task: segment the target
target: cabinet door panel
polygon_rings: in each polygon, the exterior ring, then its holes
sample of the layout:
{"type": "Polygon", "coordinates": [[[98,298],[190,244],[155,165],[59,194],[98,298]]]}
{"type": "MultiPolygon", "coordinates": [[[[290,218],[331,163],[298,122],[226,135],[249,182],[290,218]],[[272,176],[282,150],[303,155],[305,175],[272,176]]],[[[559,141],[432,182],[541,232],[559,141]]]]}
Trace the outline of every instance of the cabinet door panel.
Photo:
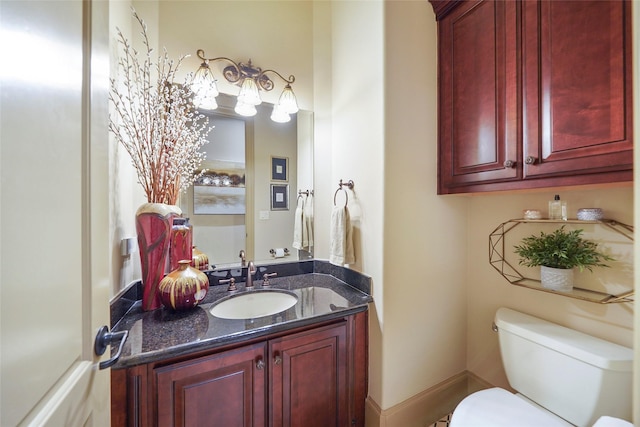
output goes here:
{"type": "Polygon", "coordinates": [[[517,92],[516,41],[516,3],[484,0],[461,5],[439,23],[440,54],[440,110],[439,191],[447,193],[446,188],[486,181],[517,179],[520,175],[521,167],[518,163],[517,92]],[[505,167],[505,161],[513,161],[513,167],[505,167]]]}
{"type": "Polygon", "coordinates": [[[265,425],[266,417],[265,411],[266,399],[265,366],[258,367],[258,362],[266,356],[266,343],[260,343],[255,345],[154,369],[157,382],[157,402],[158,426],[173,426],[177,427],[188,426],[198,427],[208,425],[231,427],[256,427],[265,425]]]}
{"type": "Polygon", "coordinates": [[[349,425],[348,404],[347,348],[346,344],[347,330],[346,323],[321,329],[308,333],[303,333],[269,341],[269,353],[271,358],[270,395],[271,420],[269,426],[298,427],[312,427],[345,426],[349,425]]]}
{"type": "Polygon", "coordinates": [[[552,175],[590,173],[632,169],[631,101],[630,4],[625,1],[555,1],[523,2],[523,36],[524,42],[523,59],[525,63],[524,94],[525,109],[524,136],[526,155],[538,159],[535,163],[525,166],[525,178],[552,175]]]}

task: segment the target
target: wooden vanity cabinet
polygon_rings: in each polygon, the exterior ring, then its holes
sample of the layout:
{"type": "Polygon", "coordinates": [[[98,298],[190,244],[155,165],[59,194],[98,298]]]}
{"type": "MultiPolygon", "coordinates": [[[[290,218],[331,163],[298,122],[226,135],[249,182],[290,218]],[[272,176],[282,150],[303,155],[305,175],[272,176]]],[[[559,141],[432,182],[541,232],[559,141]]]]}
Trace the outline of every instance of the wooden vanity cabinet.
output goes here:
{"type": "Polygon", "coordinates": [[[367,386],[367,313],[363,312],[331,323],[272,336],[260,341],[213,353],[185,359],[165,361],[112,372],[112,425],[145,426],[198,426],[208,425],[256,427],[268,426],[279,427],[291,426],[320,427],[364,426],[364,408],[367,386]],[[143,371],[145,378],[133,379],[143,371]]]}
{"type": "Polygon", "coordinates": [[[271,367],[269,383],[270,418],[269,426],[350,426],[348,409],[349,405],[348,395],[349,385],[347,373],[348,366],[347,347],[347,324],[343,324],[270,340],[268,344],[271,367]]]}
{"type": "Polygon", "coordinates": [[[156,383],[157,403],[156,417],[158,427],[180,427],[213,425],[230,426],[247,426],[256,427],[265,425],[266,417],[266,343],[263,342],[248,346],[153,369],[153,375],[156,383]]]}
{"type": "Polygon", "coordinates": [[[438,18],[439,86],[439,194],[460,193],[632,181],[632,128],[631,5],[629,1],[495,1],[491,0],[469,1],[430,0],[438,18]]]}

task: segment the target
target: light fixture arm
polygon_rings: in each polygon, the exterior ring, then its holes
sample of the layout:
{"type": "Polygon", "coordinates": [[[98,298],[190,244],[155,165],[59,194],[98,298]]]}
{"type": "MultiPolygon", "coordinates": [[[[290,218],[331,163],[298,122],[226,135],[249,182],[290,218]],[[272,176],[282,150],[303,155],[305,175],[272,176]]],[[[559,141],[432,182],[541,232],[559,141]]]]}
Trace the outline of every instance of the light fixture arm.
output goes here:
{"type": "Polygon", "coordinates": [[[295,76],[291,75],[290,75],[288,79],[284,78],[281,74],[274,70],[270,69],[262,71],[262,73],[263,75],[267,73],[268,72],[274,73],[275,74],[282,79],[285,83],[289,84],[289,85],[294,83],[295,81],[295,76]]]}
{"type": "Polygon", "coordinates": [[[226,57],[206,58],[204,50],[198,48],[197,55],[206,67],[210,62],[223,61],[228,62],[230,65],[224,68],[222,73],[227,81],[236,84],[240,84],[245,77],[253,78],[265,91],[270,91],[274,88],[274,84],[266,74],[271,73],[275,74],[287,84],[290,85],[295,82],[295,76],[290,75],[288,79],[283,76],[278,72],[272,69],[264,70],[258,67],[253,66],[250,58],[247,64],[237,63],[231,59],[226,57]]]}

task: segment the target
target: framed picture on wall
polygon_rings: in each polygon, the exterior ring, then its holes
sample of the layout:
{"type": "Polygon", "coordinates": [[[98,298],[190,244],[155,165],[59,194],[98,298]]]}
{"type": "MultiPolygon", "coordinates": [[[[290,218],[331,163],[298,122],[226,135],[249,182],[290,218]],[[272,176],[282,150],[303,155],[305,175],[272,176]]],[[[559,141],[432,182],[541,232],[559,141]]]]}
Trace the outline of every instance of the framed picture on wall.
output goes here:
{"type": "Polygon", "coordinates": [[[284,157],[279,157],[271,156],[271,177],[272,181],[288,181],[288,158],[284,157]]]}
{"type": "Polygon", "coordinates": [[[289,191],[289,184],[271,184],[271,211],[282,210],[289,210],[289,199],[288,195],[289,191]]]}

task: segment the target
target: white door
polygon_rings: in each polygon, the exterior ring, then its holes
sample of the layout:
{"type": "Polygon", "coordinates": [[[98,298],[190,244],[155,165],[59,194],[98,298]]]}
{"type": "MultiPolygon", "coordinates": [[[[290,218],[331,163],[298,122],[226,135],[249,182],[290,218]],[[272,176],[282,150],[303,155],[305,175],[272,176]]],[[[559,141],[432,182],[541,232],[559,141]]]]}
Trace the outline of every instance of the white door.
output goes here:
{"type": "Polygon", "coordinates": [[[0,0],[0,174],[0,340],[1,390],[0,425],[73,426],[110,425],[109,369],[99,370],[93,348],[94,338],[100,326],[109,324],[108,173],[107,95],[108,87],[108,1],[16,1],[0,0]]]}

